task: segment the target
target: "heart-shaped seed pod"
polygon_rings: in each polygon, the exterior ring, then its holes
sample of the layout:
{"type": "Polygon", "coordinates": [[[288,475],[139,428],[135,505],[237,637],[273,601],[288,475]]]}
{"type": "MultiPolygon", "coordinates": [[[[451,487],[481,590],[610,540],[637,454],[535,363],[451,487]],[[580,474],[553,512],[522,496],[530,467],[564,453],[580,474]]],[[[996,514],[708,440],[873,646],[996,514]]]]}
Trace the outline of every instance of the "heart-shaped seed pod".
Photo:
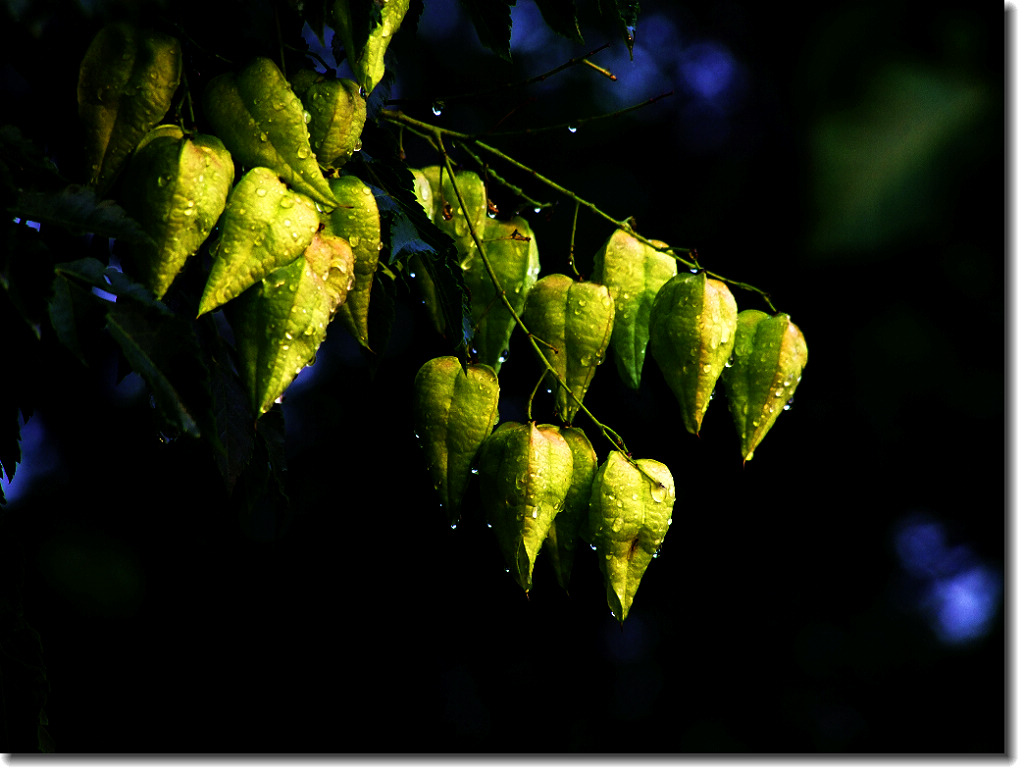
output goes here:
{"type": "Polygon", "coordinates": [[[123,201],[125,209],[153,239],[154,246],[138,255],[137,272],[141,281],[158,299],[162,298],[190,256],[196,252],[212,231],[224,209],[234,176],[234,166],[230,155],[217,137],[199,134],[187,138],[178,126],[161,126],[150,132],[135,151],[125,172],[123,201]]]}
{"type": "MultiPolygon", "coordinates": [[[[651,309],[657,293],[666,282],[677,274],[676,259],[641,242],[620,228],[615,231],[595,257],[592,280],[608,287],[615,303],[616,315],[612,336],[612,352],[620,378],[633,390],[639,390],[642,371],[649,339],[649,322],[651,309]]],[[[652,242],[660,247],[668,247],[664,242],[652,242]]]]}
{"type": "Polygon", "coordinates": [[[376,199],[371,188],[354,175],[345,175],[331,180],[330,187],[334,197],[342,205],[331,213],[325,225],[329,232],[343,237],[348,241],[355,256],[355,283],[338,315],[352,335],[365,347],[369,348],[369,329],[368,322],[371,291],[382,247],[380,217],[376,199]]]}
{"type": "MultiPolygon", "coordinates": [[[[615,316],[615,310],[608,287],[590,282],[578,282],[562,274],[553,274],[539,280],[528,293],[521,317],[531,332],[552,348],[542,347],[549,362],[559,377],[578,400],[582,402],[597,367],[603,361],[612,333],[615,316]]],[[[580,404],[559,386],[554,386],[556,406],[561,422],[570,424],[580,404]]]]}
{"type": "Polygon", "coordinates": [[[203,97],[204,112],[216,135],[220,137],[236,161],[247,167],[265,167],[273,170],[292,188],[329,208],[338,207],[310,145],[303,105],[273,61],[259,56],[240,73],[226,73],[213,78],[206,87],[203,97]]]}
{"type": "Polygon", "coordinates": [[[89,182],[102,194],[107,191],[133,149],[160,121],[168,111],[181,78],[182,62],[180,43],[176,38],[153,31],[137,28],[127,23],[118,22],[105,25],[94,38],[81,62],[77,90],[79,114],[85,138],[85,159],[89,173],[89,182]]]}
{"type": "Polygon", "coordinates": [[[632,463],[617,450],[613,450],[598,469],[594,479],[589,509],[590,529],[605,580],[609,608],[620,623],[626,619],[641,580],[653,557],[657,555],[671,522],[675,498],[675,487],[671,472],[663,463],[649,459],[640,459],[632,463]]]}
{"type": "MultiPolygon", "coordinates": [[[[535,283],[540,270],[539,252],[532,230],[524,219],[517,217],[508,222],[486,219],[480,235],[487,259],[515,313],[521,314],[529,292],[535,283]]],[[[505,358],[512,332],[516,323],[514,318],[500,298],[476,246],[463,262],[464,277],[471,301],[471,313],[475,331],[471,343],[480,362],[491,365],[498,372],[505,358]]]]}
{"type": "Polygon", "coordinates": [[[366,117],[366,101],[359,93],[359,87],[354,81],[347,79],[329,78],[309,70],[302,70],[291,81],[292,86],[310,117],[308,128],[311,146],[320,165],[326,168],[339,168],[348,161],[359,144],[366,117]]]}
{"type": "Polygon", "coordinates": [[[254,409],[258,416],[266,413],[285,391],[294,379],[314,358],[327,333],[327,327],[335,311],[345,299],[354,275],[354,257],[348,243],[340,237],[318,233],[299,258],[271,273],[239,298],[229,309],[245,382],[254,409]]]}
{"type": "Polygon", "coordinates": [[[567,591],[577,543],[589,529],[588,512],[592,486],[597,468],[597,457],[592,445],[582,429],[571,427],[558,429],[569,446],[573,456],[573,478],[562,509],[549,528],[544,543],[544,550],[551,560],[560,586],[567,591]]]}
{"type": "Polygon", "coordinates": [[[666,282],[656,296],[650,315],[650,350],[679,404],[686,429],[691,433],[698,434],[717,382],[732,352],[736,327],[737,309],[735,299],[724,283],[707,277],[704,272],[680,274],[666,282]]]}
{"type": "Polygon", "coordinates": [[[506,422],[498,427],[486,440],[480,450],[480,493],[485,516],[493,527],[502,553],[518,584],[528,592],[532,586],[532,574],[537,554],[557,513],[561,510],[573,480],[573,455],[569,446],[555,426],[506,422]]]}
{"type": "Polygon", "coordinates": [[[214,260],[200,303],[199,316],[213,310],[235,297],[276,270],[292,262],[304,252],[319,229],[319,216],[313,202],[305,196],[289,189],[271,169],[256,167],[247,172],[230,192],[220,223],[220,237],[211,249],[214,260]]]}
{"type": "MultiPolygon", "coordinates": [[[[476,252],[476,246],[472,234],[482,239],[485,224],[487,220],[487,198],[485,185],[476,173],[469,171],[455,173],[455,185],[446,171],[442,171],[441,186],[434,200],[435,206],[432,219],[439,229],[450,236],[455,242],[459,257],[465,269],[465,264],[476,252]],[[460,196],[465,205],[465,210],[460,202],[460,196]]],[[[438,178],[432,174],[433,168],[427,168],[428,178],[432,186],[438,178]]]]}
{"type": "Polygon", "coordinates": [[[723,375],[723,384],[727,391],[729,405],[741,442],[741,451],[745,461],[750,460],[756,448],[792,399],[807,361],[807,345],[802,333],[786,314],[769,315],[759,310],[745,310],[739,314],[732,363],[723,375]]]}
{"type": "Polygon", "coordinates": [[[453,525],[459,521],[462,500],[470,482],[470,476],[477,453],[498,421],[499,380],[493,369],[485,365],[470,365],[466,367],[454,356],[441,356],[428,361],[419,370],[414,381],[413,421],[416,435],[424,453],[432,481],[453,525]]]}
{"type": "Polygon", "coordinates": [[[341,41],[351,68],[365,94],[370,95],[385,73],[384,56],[387,48],[409,8],[410,0],[376,0],[368,24],[366,17],[367,11],[352,13],[351,0],[336,0],[328,6],[332,26],[341,41]]]}

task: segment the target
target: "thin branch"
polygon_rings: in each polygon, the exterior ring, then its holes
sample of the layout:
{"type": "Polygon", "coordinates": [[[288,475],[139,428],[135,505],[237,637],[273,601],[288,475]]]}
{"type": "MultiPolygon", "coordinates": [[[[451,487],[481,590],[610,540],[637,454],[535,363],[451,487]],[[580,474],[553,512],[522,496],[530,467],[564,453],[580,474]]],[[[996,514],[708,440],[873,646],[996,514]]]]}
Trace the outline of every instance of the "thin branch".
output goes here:
{"type": "MultiPolygon", "coordinates": [[[[519,81],[512,81],[487,87],[473,91],[437,98],[431,101],[435,108],[435,115],[449,103],[467,100],[471,100],[494,93],[521,88],[540,82],[578,64],[588,64],[596,69],[601,70],[585,60],[609,47],[611,43],[606,43],[579,57],[574,57],[554,68],[538,75],[519,81]]],[[[387,104],[407,104],[415,100],[393,100],[387,104]]]]}
{"type": "Polygon", "coordinates": [[[461,140],[463,144],[471,144],[483,151],[497,157],[584,208],[656,251],[666,253],[688,268],[706,271],[708,276],[733,286],[759,295],[773,313],[777,311],[767,292],[748,283],[732,279],[705,269],[696,261],[696,252],[690,248],[671,248],[659,246],[635,230],[630,219],[619,220],[606,213],[596,205],[550,179],[500,150],[482,141],[475,135],[439,127],[411,117],[399,111],[383,110],[380,114],[384,119],[406,127],[438,147],[443,136],[461,140]],[[685,252],[687,257],[683,258],[676,252],[685,252]]]}

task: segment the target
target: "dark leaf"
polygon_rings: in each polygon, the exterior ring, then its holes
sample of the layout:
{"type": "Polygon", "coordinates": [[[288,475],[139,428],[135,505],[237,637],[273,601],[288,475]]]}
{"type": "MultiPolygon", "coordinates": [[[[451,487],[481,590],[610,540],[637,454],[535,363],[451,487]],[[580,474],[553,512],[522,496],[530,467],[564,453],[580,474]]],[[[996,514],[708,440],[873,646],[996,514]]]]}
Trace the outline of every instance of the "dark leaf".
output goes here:
{"type": "Polygon", "coordinates": [[[1,125],[0,130],[0,165],[8,169],[12,180],[16,181],[19,187],[35,189],[43,187],[54,188],[61,186],[64,182],[58,172],[54,163],[30,140],[24,136],[19,128],[11,125],[1,125]]]}
{"type": "Polygon", "coordinates": [[[629,51],[631,60],[639,9],[639,0],[600,0],[601,12],[610,17],[621,33],[629,51]]]}
{"type": "Polygon", "coordinates": [[[183,320],[127,300],[110,304],[107,313],[107,329],[118,344],[131,367],[142,376],[151,389],[157,406],[164,418],[174,430],[195,437],[202,435],[201,429],[211,426],[209,396],[206,390],[208,377],[192,327],[183,320]]]}
{"type": "Polygon", "coordinates": [[[33,191],[26,191],[20,194],[15,204],[9,211],[13,216],[47,225],[57,226],[73,234],[94,234],[110,238],[120,239],[132,244],[151,244],[151,239],[136,221],[128,216],[117,203],[109,199],[99,199],[94,190],[81,185],[70,185],[56,193],[45,193],[33,191]]]}
{"type": "Polygon", "coordinates": [[[53,283],[53,289],[48,308],[50,322],[59,341],[74,354],[83,365],[89,364],[83,339],[91,332],[101,329],[103,320],[101,310],[98,305],[99,299],[79,283],[62,274],[56,274],[53,283]]]}
{"type": "Polygon", "coordinates": [[[255,417],[250,408],[250,401],[240,378],[232,366],[232,359],[222,332],[217,326],[217,316],[207,314],[200,325],[200,339],[209,372],[210,389],[215,433],[206,435],[227,490],[229,494],[252,459],[255,441],[255,417]]]}
{"type": "Polygon", "coordinates": [[[585,42],[580,30],[575,5],[575,0],[535,0],[538,7],[546,23],[556,32],[581,45],[585,42]]]}
{"type": "Polygon", "coordinates": [[[467,12],[476,30],[481,43],[507,62],[512,62],[510,49],[511,27],[511,6],[515,5],[515,0],[460,0],[460,3],[467,12]]]}
{"type": "Polygon", "coordinates": [[[371,305],[375,313],[369,317],[369,348],[363,350],[369,359],[369,366],[371,378],[376,375],[376,371],[385,352],[391,336],[395,315],[395,305],[396,289],[394,280],[386,276],[381,272],[376,272],[371,291],[371,305]]]}

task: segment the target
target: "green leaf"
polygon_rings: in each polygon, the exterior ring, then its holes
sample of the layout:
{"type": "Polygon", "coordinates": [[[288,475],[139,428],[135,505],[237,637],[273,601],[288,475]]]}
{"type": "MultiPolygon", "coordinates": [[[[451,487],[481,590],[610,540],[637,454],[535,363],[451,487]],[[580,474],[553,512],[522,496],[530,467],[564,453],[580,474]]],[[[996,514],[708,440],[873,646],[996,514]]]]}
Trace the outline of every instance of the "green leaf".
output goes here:
{"type": "MultiPolygon", "coordinates": [[[[593,280],[608,287],[615,304],[616,314],[611,343],[617,370],[623,382],[633,390],[639,390],[649,337],[650,313],[657,293],[667,281],[677,274],[676,260],[670,255],[652,248],[620,229],[616,230],[597,254],[594,261],[593,280]]],[[[663,242],[657,245],[667,247],[663,242]]]]}
{"type": "Polygon", "coordinates": [[[369,347],[369,312],[374,275],[376,271],[382,246],[380,216],[375,197],[371,188],[355,175],[345,175],[331,180],[330,186],[334,196],[341,205],[331,213],[325,225],[330,232],[346,239],[350,245],[355,256],[355,282],[344,305],[339,312],[339,317],[355,338],[365,347],[369,347]]]}
{"type": "Polygon", "coordinates": [[[594,479],[589,508],[590,528],[605,580],[608,605],[616,619],[622,622],[627,617],[642,578],[653,557],[657,555],[671,522],[676,493],[673,478],[667,466],[650,458],[631,461],[614,449],[598,469],[594,479]]]}
{"type": "Polygon", "coordinates": [[[234,179],[234,166],[230,155],[217,137],[198,134],[189,139],[177,126],[162,126],[150,132],[133,155],[125,174],[123,199],[127,211],[138,221],[153,240],[153,248],[140,250],[138,268],[141,281],[159,298],[163,297],[189,257],[195,254],[212,231],[225,207],[228,194],[234,179]]]}
{"type": "Polygon", "coordinates": [[[548,26],[558,33],[568,38],[579,45],[583,45],[585,41],[580,31],[574,0],[535,0],[536,4],[548,26]]]}
{"type": "Polygon", "coordinates": [[[391,40],[400,27],[410,4],[409,0],[335,0],[332,10],[332,20],[345,48],[347,58],[358,83],[367,95],[372,92],[383,77],[385,72],[384,57],[391,40]]]}
{"type": "Polygon", "coordinates": [[[318,235],[301,256],[271,273],[241,297],[231,318],[251,404],[258,415],[266,413],[296,377],[314,358],[327,333],[327,327],[334,313],[346,297],[354,272],[352,250],[344,239],[330,234],[318,235]]]}
{"type": "Polygon", "coordinates": [[[225,73],[214,78],[208,83],[203,96],[204,111],[215,135],[219,137],[237,162],[247,167],[265,167],[271,169],[295,190],[329,208],[337,206],[311,147],[302,104],[275,63],[264,57],[258,57],[240,73],[225,73]]]}
{"type": "Polygon", "coordinates": [[[791,399],[802,377],[802,373],[807,361],[807,345],[802,333],[786,314],[769,315],[759,310],[745,310],[738,315],[735,343],[731,368],[725,371],[723,382],[728,395],[729,405],[741,442],[741,450],[744,461],[748,461],[791,399]]]}
{"type": "MultiPolygon", "coordinates": [[[[529,292],[521,317],[531,332],[545,343],[543,349],[550,364],[575,397],[582,402],[598,365],[603,361],[612,332],[615,315],[614,305],[607,287],[589,282],[576,282],[563,274],[553,274],[540,279],[529,292]]],[[[560,386],[554,386],[557,411],[562,422],[571,423],[580,404],[560,386]]]]}
{"type": "Polygon", "coordinates": [[[275,270],[294,261],[310,244],[320,225],[320,217],[312,200],[291,190],[280,180],[275,172],[263,167],[255,167],[245,174],[230,193],[220,223],[220,235],[210,251],[214,259],[200,303],[198,315],[212,311],[240,294],[275,270]]]}
{"type": "Polygon", "coordinates": [[[85,136],[85,156],[91,183],[102,193],[108,189],[135,146],[167,114],[181,77],[183,59],[178,39],[153,31],[140,29],[122,21],[104,26],[94,38],[81,63],[77,90],[79,113],[85,136]]]}
{"type": "Polygon", "coordinates": [[[460,0],[460,4],[467,12],[476,30],[481,43],[507,62],[511,63],[510,43],[512,22],[511,17],[511,6],[515,5],[515,0],[460,0]]]}
{"type": "Polygon", "coordinates": [[[580,537],[589,532],[588,513],[593,481],[597,470],[597,457],[592,445],[582,429],[565,427],[558,430],[569,446],[573,456],[573,478],[564,502],[562,511],[558,513],[545,538],[544,548],[552,562],[560,586],[567,591],[575,554],[575,550],[580,537]]]}
{"type": "Polygon", "coordinates": [[[470,482],[470,473],[480,447],[490,434],[498,419],[499,382],[494,369],[486,365],[469,365],[465,368],[455,356],[441,356],[428,361],[419,369],[413,384],[413,412],[414,430],[427,462],[428,471],[442,504],[449,513],[452,524],[459,520],[462,500],[470,482]]]}
{"type": "Polygon", "coordinates": [[[664,284],[655,299],[650,316],[650,343],[652,355],[677,399],[687,431],[698,435],[716,383],[726,366],[733,349],[737,315],[736,301],[724,283],[707,277],[704,272],[679,274],[664,284]]]}
{"type": "Polygon", "coordinates": [[[485,441],[480,452],[480,491],[485,516],[493,526],[502,553],[518,584],[528,592],[532,586],[532,574],[536,558],[551,525],[563,505],[573,480],[573,453],[556,426],[508,422],[499,426],[485,441]]]}

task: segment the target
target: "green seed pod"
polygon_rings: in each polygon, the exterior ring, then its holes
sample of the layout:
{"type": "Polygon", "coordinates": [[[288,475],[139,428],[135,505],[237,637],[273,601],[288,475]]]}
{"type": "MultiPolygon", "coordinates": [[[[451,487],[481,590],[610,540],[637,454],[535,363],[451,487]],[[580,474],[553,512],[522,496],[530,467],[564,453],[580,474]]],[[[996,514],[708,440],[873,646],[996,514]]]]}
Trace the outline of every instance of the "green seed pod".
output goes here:
{"type": "Polygon", "coordinates": [[[369,331],[368,320],[371,292],[382,246],[379,210],[372,189],[353,175],[346,175],[331,180],[330,187],[334,196],[341,205],[330,214],[326,227],[330,232],[343,237],[349,242],[355,256],[355,283],[338,315],[352,335],[365,347],[369,346],[369,331]]]}
{"type": "Polygon", "coordinates": [[[305,196],[288,189],[275,172],[262,167],[255,167],[245,174],[230,193],[220,223],[220,237],[211,249],[214,259],[199,307],[199,315],[209,312],[237,296],[276,270],[294,261],[310,244],[319,227],[319,216],[313,202],[305,196]]]}
{"type": "Polygon", "coordinates": [[[498,419],[499,382],[495,371],[487,365],[470,365],[466,368],[455,356],[443,356],[427,361],[415,376],[413,412],[415,432],[426,458],[429,472],[442,504],[449,512],[452,525],[459,520],[462,499],[469,485],[471,470],[480,447],[490,434],[498,419]]]}
{"type": "Polygon", "coordinates": [[[679,403],[686,429],[691,433],[698,434],[716,384],[732,352],[736,327],[737,309],[734,297],[722,282],[707,278],[704,272],[680,274],[666,282],[656,296],[650,315],[650,345],[652,354],[679,403]]]}
{"type": "Polygon", "coordinates": [[[354,274],[354,257],[348,243],[339,237],[317,233],[301,257],[274,271],[245,293],[231,307],[231,317],[245,382],[255,411],[260,415],[268,411],[296,377],[314,358],[319,347],[325,339],[328,325],[338,306],[344,302],[354,274]]]}
{"type": "MultiPolygon", "coordinates": [[[[525,220],[517,217],[507,222],[486,218],[480,236],[489,263],[516,314],[521,314],[529,291],[534,285],[540,270],[539,252],[532,230],[525,220]]],[[[471,313],[475,331],[471,343],[480,361],[500,371],[516,321],[498,295],[493,282],[476,247],[463,262],[464,277],[471,301],[471,313]]]]}
{"type": "Polygon", "coordinates": [[[569,445],[554,426],[506,422],[498,427],[483,444],[480,453],[480,491],[485,516],[493,526],[503,555],[518,584],[528,592],[532,586],[532,573],[538,552],[557,513],[561,510],[573,480],[573,455],[569,445]]]}
{"type": "MultiPolygon", "coordinates": [[[[554,349],[543,347],[546,357],[560,378],[581,403],[597,367],[603,360],[611,337],[615,314],[615,308],[607,287],[589,282],[577,282],[562,274],[553,274],[539,280],[529,292],[521,317],[531,332],[554,349]]],[[[570,424],[580,404],[559,386],[555,386],[556,407],[561,421],[570,424]]]]}
{"type": "Polygon", "coordinates": [[[176,38],[149,30],[139,29],[127,23],[119,22],[105,25],[94,38],[81,63],[77,91],[79,114],[85,137],[85,159],[89,173],[89,182],[102,194],[108,189],[134,148],[160,121],[169,110],[181,77],[182,63],[180,43],[176,38]]]}
{"type": "Polygon", "coordinates": [[[273,170],[292,188],[329,208],[338,206],[312,152],[302,104],[276,65],[267,58],[259,57],[239,73],[226,73],[211,79],[204,92],[203,100],[204,111],[216,135],[220,137],[237,162],[248,167],[265,167],[273,170]]]}
{"type": "Polygon", "coordinates": [[[234,176],[234,166],[230,155],[218,138],[208,135],[198,134],[188,138],[177,126],[161,126],[150,132],[136,150],[125,172],[123,201],[125,209],[153,239],[154,247],[139,254],[138,277],[158,298],[162,298],[190,256],[194,254],[208,237],[224,209],[234,176]]]}
{"type": "Polygon", "coordinates": [[[745,462],[752,458],[754,451],[792,398],[807,361],[807,345],[802,333],[786,314],[769,315],[759,310],[745,310],[739,314],[732,364],[723,374],[723,384],[727,391],[729,404],[741,442],[741,451],[745,462]]]}
{"type": "Polygon", "coordinates": [[[331,25],[336,31],[342,43],[351,68],[365,94],[370,94],[385,74],[384,55],[393,35],[397,32],[410,5],[410,0],[375,0],[374,11],[371,15],[370,28],[366,29],[365,24],[357,24],[350,10],[351,0],[334,0],[333,5],[329,6],[331,25]]]}
{"type": "MultiPolygon", "coordinates": [[[[677,273],[676,260],[670,255],[652,248],[620,229],[615,231],[595,257],[592,280],[607,286],[615,303],[616,315],[612,336],[612,351],[618,372],[623,382],[633,390],[639,390],[642,371],[649,339],[649,319],[654,300],[661,287],[677,273]]],[[[653,242],[660,247],[668,247],[662,242],[653,242]]]]}
{"type": "MultiPolygon", "coordinates": [[[[475,234],[482,239],[485,225],[487,221],[487,197],[484,183],[476,173],[469,171],[455,173],[455,186],[447,172],[442,172],[440,194],[435,194],[433,220],[440,230],[452,237],[463,265],[477,252],[470,228],[470,223],[475,234]],[[460,194],[466,206],[465,211],[459,201],[460,194]]],[[[438,178],[434,175],[427,177],[432,186],[438,178]]],[[[429,167],[425,172],[433,171],[429,167]]]]}
{"type": "Polygon", "coordinates": [[[353,80],[329,78],[309,70],[302,70],[292,81],[292,86],[310,117],[308,128],[311,146],[320,165],[326,168],[336,168],[344,165],[358,146],[366,117],[366,101],[359,93],[359,87],[353,80]]]}
{"type": "Polygon", "coordinates": [[[589,530],[588,511],[592,486],[597,468],[597,455],[583,430],[571,427],[558,429],[569,446],[573,456],[573,478],[562,509],[548,530],[544,544],[545,551],[551,560],[560,586],[567,591],[577,542],[589,530]]]}
{"type": "Polygon", "coordinates": [[[671,522],[675,496],[675,487],[671,472],[664,464],[651,459],[639,459],[632,463],[620,452],[613,450],[597,471],[593,484],[589,509],[590,527],[606,586],[608,604],[615,618],[621,622],[626,619],[641,580],[652,558],[657,555],[671,522]]]}

